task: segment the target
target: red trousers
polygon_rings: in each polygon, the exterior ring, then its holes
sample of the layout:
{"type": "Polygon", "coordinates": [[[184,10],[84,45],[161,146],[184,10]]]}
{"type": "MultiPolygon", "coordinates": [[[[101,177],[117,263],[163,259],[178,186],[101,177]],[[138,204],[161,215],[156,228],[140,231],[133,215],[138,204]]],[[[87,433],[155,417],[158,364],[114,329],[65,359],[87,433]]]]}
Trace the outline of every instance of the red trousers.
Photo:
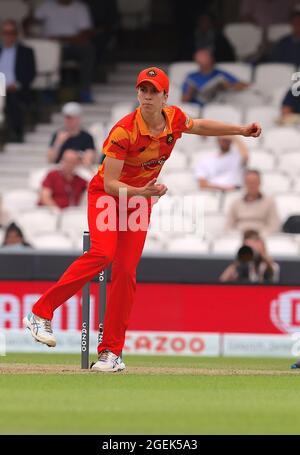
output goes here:
{"type": "Polygon", "coordinates": [[[97,229],[96,220],[102,209],[95,206],[100,196],[108,196],[103,190],[99,190],[98,178],[97,174],[90,183],[88,193],[88,220],[91,244],[90,250],[74,261],[61,277],[58,282],[45,292],[35,304],[32,310],[35,315],[51,320],[55,310],[77,292],[89,281],[112,262],[112,279],[109,297],[105,313],[103,338],[101,343],[98,347],[98,352],[108,349],[117,355],[121,353],[125,340],[125,333],[128,325],[136,288],[136,268],[141,256],[147,232],[143,230],[131,231],[108,230],[101,232],[97,229]]]}

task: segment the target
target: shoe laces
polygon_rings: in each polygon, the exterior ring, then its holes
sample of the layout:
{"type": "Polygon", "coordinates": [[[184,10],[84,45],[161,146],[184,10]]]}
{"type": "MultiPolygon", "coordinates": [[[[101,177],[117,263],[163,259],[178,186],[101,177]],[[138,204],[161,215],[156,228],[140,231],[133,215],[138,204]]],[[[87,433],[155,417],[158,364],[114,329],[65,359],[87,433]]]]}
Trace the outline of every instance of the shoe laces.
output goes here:
{"type": "Polygon", "coordinates": [[[40,322],[40,325],[42,325],[45,331],[51,334],[53,333],[52,330],[51,324],[51,320],[43,319],[41,318],[39,322],[40,322]]]}
{"type": "Polygon", "coordinates": [[[102,351],[99,356],[99,361],[101,361],[105,362],[109,360],[114,360],[116,358],[115,353],[114,355],[111,351],[105,350],[106,351],[102,351]]]}

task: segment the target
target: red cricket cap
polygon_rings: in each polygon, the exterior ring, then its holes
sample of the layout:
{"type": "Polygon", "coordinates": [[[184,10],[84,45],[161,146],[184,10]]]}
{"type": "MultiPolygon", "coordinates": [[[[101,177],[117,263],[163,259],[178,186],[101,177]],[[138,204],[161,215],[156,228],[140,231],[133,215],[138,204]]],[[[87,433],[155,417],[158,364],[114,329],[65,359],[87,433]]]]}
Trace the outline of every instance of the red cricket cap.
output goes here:
{"type": "Polygon", "coordinates": [[[162,70],[156,67],[152,67],[144,69],[140,72],[137,78],[136,87],[137,88],[140,84],[144,82],[148,82],[154,85],[155,87],[159,92],[164,91],[167,93],[169,92],[169,79],[166,73],[162,70]]]}

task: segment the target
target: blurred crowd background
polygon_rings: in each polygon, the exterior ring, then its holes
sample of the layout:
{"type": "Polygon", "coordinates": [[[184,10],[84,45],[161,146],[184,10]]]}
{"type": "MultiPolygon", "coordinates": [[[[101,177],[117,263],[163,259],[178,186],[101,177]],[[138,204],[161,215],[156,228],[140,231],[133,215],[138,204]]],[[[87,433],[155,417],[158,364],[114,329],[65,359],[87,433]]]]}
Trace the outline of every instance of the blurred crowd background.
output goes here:
{"type": "Polygon", "coordinates": [[[236,255],[236,259],[220,278],[224,282],[247,276],[250,281],[280,281],[280,271],[275,259],[282,257],[300,258],[300,99],[298,95],[300,70],[300,3],[293,0],[209,0],[184,2],[175,0],[0,0],[1,39],[0,56],[0,71],[6,76],[6,96],[0,96],[0,241],[3,248],[81,249],[83,230],[86,226],[86,186],[102,160],[102,143],[114,123],[136,107],[135,79],[139,70],[148,66],[161,66],[170,76],[169,103],[177,105],[194,118],[212,118],[235,123],[260,122],[264,128],[260,140],[225,137],[217,139],[185,135],[176,145],[172,156],[162,170],[161,179],[169,188],[168,194],[154,208],[151,225],[144,253],[165,254],[236,255]],[[177,221],[177,228],[161,229],[161,223],[167,226],[171,219],[177,221]],[[203,219],[203,224],[195,223],[195,206],[203,219]],[[183,217],[190,228],[190,233],[179,224],[183,217]],[[189,203],[180,202],[179,196],[187,196],[189,203]]]}

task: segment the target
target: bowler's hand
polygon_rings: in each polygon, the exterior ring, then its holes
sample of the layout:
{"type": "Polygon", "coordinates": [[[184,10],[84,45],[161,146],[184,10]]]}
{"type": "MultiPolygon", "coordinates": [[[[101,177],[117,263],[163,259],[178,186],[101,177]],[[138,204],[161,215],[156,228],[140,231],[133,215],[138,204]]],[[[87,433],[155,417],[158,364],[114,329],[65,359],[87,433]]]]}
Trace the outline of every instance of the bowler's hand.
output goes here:
{"type": "Polygon", "coordinates": [[[149,197],[156,196],[160,197],[166,193],[167,192],[167,188],[165,185],[159,184],[156,183],[157,179],[155,178],[154,178],[143,187],[141,189],[140,194],[145,197],[149,197]]]}
{"type": "Polygon", "coordinates": [[[259,137],[261,133],[262,130],[260,124],[255,122],[243,127],[242,128],[241,135],[243,135],[245,137],[259,137]]]}

